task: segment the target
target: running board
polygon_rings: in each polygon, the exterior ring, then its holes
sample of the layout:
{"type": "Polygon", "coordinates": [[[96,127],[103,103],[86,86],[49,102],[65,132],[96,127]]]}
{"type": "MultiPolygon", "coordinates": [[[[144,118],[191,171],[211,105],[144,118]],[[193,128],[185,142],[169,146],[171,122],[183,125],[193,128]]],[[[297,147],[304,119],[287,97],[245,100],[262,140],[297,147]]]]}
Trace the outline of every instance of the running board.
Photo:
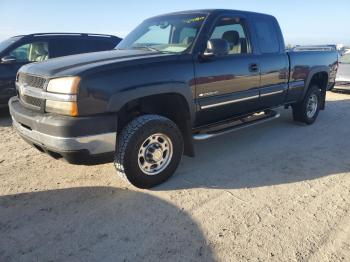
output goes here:
{"type": "Polygon", "coordinates": [[[199,133],[193,135],[193,139],[198,141],[202,140],[206,140],[211,138],[225,134],[245,128],[271,121],[280,117],[280,114],[275,111],[270,110],[270,111],[263,112],[258,114],[254,114],[250,116],[230,122],[228,122],[219,126],[214,126],[206,129],[205,131],[203,130],[199,133]]]}

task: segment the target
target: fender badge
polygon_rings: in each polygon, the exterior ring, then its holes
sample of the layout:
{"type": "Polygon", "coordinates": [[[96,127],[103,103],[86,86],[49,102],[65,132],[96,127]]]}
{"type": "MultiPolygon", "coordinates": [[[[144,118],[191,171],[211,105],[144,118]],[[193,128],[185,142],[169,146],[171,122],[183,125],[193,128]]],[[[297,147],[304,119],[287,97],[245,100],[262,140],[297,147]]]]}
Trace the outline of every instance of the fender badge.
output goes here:
{"type": "Polygon", "coordinates": [[[206,97],[216,95],[220,92],[218,91],[212,91],[214,92],[203,93],[199,94],[199,97],[206,97]]]}

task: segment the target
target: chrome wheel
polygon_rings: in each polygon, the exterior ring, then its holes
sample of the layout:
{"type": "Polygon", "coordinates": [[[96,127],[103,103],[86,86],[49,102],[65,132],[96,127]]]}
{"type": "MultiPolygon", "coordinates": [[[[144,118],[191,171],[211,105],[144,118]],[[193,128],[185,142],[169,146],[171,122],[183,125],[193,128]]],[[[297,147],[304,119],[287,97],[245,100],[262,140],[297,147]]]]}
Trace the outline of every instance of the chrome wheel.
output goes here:
{"type": "Polygon", "coordinates": [[[169,137],[164,134],[159,133],[152,135],[145,140],[142,144],[139,150],[138,156],[138,160],[139,168],[147,175],[156,175],[162,172],[168,166],[171,161],[173,153],[173,146],[171,141],[169,137]]]}
{"type": "Polygon", "coordinates": [[[307,104],[306,113],[308,118],[312,119],[317,111],[318,105],[318,99],[317,95],[313,94],[312,93],[308,100],[307,104]]]}

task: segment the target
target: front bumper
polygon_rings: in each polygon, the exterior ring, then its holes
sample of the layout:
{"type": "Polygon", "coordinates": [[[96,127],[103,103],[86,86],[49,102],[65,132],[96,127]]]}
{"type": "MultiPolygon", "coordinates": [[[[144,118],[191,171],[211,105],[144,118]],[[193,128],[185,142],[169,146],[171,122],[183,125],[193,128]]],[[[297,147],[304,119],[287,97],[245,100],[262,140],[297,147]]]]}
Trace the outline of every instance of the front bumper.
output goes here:
{"type": "Polygon", "coordinates": [[[77,164],[85,164],[96,159],[100,159],[102,156],[106,158],[101,160],[101,162],[108,162],[115,149],[116,143],[117,120],[115,115],[109,115],[85,117],[78,117],[76,118],[37,112],[26,108],[21,104],[17,97],[13,97],[9,102],[10,113],[13,120],[13,125],[15,129],[23,139],[41,151],[47,153],[56,158],[65,158],[69,162],[77,164]]]}

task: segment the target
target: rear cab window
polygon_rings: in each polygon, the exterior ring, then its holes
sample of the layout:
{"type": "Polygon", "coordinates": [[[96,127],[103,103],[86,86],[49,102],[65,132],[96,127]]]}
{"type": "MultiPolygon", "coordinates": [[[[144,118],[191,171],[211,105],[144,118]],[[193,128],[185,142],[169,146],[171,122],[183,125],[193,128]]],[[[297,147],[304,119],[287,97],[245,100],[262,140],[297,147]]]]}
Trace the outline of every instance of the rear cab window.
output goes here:
{"type": "Polygon", "coordinates": [[[258,40],[259,47],[262,54],[272,54],[279,53],[280,51],[280,44],[278,36],[278,33],[274,19],[265,17],[261,17],[257,16],[252,19],[258,40]]]}

